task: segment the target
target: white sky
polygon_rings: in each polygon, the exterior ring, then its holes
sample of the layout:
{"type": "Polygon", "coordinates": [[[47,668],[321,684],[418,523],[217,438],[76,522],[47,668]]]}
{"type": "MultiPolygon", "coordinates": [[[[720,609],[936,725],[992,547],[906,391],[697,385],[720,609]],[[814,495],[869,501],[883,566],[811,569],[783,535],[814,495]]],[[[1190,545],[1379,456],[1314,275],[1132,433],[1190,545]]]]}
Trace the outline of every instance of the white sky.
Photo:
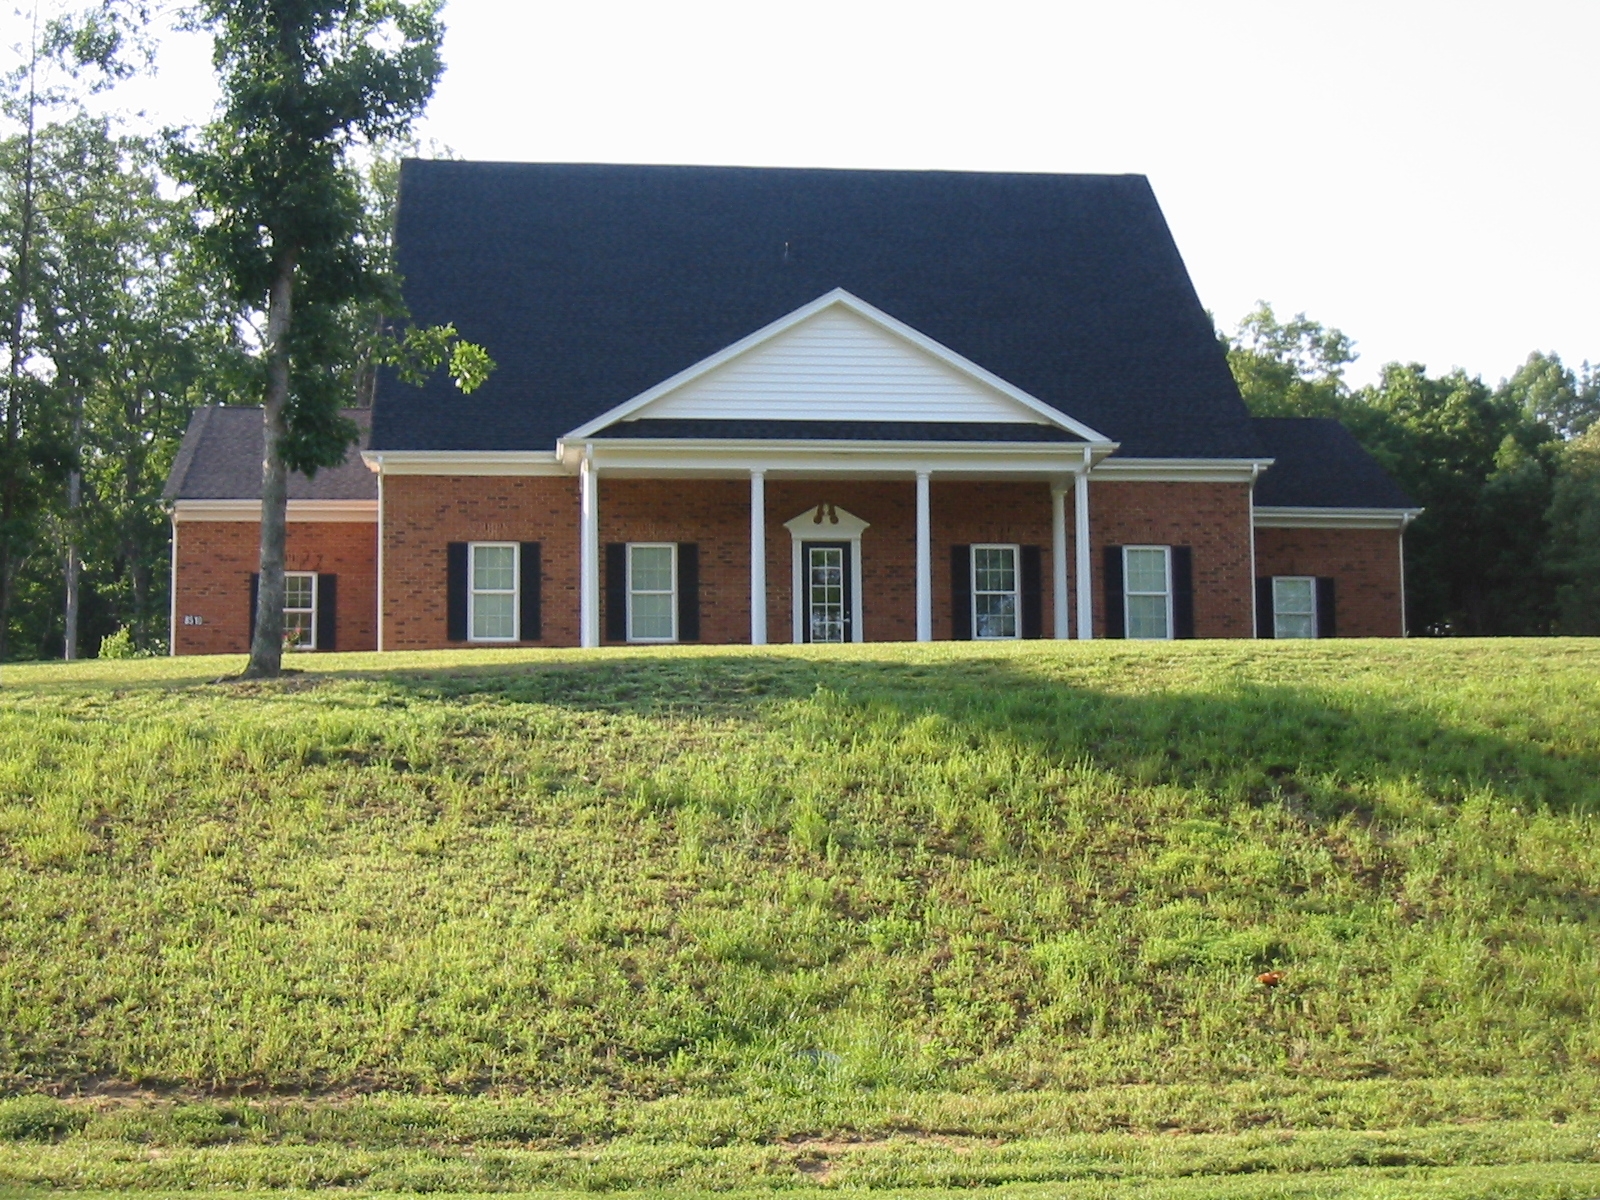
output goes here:
{"type": "MultiPolygon", "coordinates": [[[[1557,351],[1571,364],[1600,354],[1600,0],[1206,3],[809,1],[805,3],[448,1],[447,72],[420,133],[476,159],[1146,173],[1152,180],[1203,301],[1228,328],[1260,298],[1340,327],[1358,341],[1357,382],[1391,359],[1419,360],[1436,372],[1458,365],[1495,382],[1535,348],[1557,351]]],[[[202,120],[215,96],[204,43],[169,38],[160,75],[120,93],[161,123],[202,120]]]]}

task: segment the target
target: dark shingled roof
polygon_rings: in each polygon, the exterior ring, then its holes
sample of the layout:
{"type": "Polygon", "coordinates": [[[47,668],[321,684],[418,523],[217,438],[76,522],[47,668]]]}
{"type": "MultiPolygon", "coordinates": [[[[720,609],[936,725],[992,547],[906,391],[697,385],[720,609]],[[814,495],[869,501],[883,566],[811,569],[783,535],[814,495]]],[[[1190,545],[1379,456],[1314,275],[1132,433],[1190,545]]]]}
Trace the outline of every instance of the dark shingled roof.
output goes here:
{"type": "MultiPolygon", "coordinates": [[[[214,406],[194,410],[163,493],[167,501],[195,499],[260,499],[263,450],[263,425],[260,407],[214,406]]],[[[344,500],[349,499],[376,500],[377,477],[360,459],[359,447],[365,445],[370,427],[370,409],[351,409],[344,412],[362,428],[360,444],[352,448],[341,467],[319,470],[312,479],[296,472],[289,475],[288,492],[289,499],[344,500]]]]}
{"type": "Polygon", "coordinates": [[[1254,418],[1254,424],[1274,463],[1255,484],[1254,504],[1258,507],[1370,508],[1412,509],[1418,507],[1338,420],[1327,418],[1254,418]]]}
{"type": "Polygon", "coordinates": [[[1148,182],[1142,176],[1113,176],[485,163],[411,160],[402,166],[397,242],[407,304],[419,324],[453,323],[464,337],[484,345],[498,366],[482,389],[463,397],[440,374],[419,390],[385,377],[376,404],[372,447],[384,450],[549,450],[563,434],[832,290],[845,289],[1025,391],[1120,442],[1125,457],[1259,457],[1253,427],[1148,182]]]}
{"type": "Polygon", "coordinates": [[[637,419],[614,423],[594,435],[598,438],[785,440],[867,440],[1002,443],[1082,443],[1082,437],[1060,427],[1034,424],[989,422],[909,422],[887,421],[672,419],[637,419]]]}

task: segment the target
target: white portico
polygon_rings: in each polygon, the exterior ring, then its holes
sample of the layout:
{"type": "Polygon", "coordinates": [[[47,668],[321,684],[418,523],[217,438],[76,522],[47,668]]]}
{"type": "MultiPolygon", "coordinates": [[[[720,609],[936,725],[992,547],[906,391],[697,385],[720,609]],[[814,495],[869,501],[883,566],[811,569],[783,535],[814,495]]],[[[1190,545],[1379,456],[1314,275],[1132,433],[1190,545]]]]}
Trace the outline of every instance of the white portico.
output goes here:
{"type": "MultiPolygon", "coordinates": [[[[791,531],[794,639],[826,630],[826,640],[863,640],[863,534],[870,523],[823,501],[818,512],[768,513],[769,484],[795,480],[903,480],[914,488],[914,635],[920,642],[934,639],[933,489],[936,483],[1028,481],[1050,489],[1053,637],[1070,637],[1065,494],[1074,495],[1078,637],[1091,637],[1092,584],[1088,546],[1088,474],[1116,448],[1108,439],[843,291],[832,292],[571,432],[558,446],[558,458],[581,475],[582,645],[599,645],[602,582],[600,527],[604,479],[749,479],[750,643],[768,642],[768,519],[775,515],[791,531]],[[807,546],[815,544],[815,577],[839,580],[836,599],[816,599],[816,618],[802,612],[802,578],[813,578],[807,546]]],[[[1015,554],[996,570],[1021,570],[1015,554]]]]}

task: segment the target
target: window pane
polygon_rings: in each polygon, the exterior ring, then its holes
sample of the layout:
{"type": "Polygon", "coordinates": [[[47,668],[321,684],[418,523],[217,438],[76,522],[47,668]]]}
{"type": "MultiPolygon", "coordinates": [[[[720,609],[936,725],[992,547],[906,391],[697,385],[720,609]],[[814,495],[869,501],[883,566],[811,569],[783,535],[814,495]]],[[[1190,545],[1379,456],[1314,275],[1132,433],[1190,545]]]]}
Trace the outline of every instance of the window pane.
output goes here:
{"type": "Polygon", "coordinates": [[[312,631],[311,616],[308,612],[284,613],[284,644],[289,649],[309,649],[312,644],[312,631]]]}
{"type": "Polygon", "coordinates": [[[1014,549],[1007,547],[981,548],[974,549],[975,587],[976,591],[1011,592],[1016,591],[1015,561],[1014,549]]]}
{"type": "Polygon", "coordinates": [[[1009,594],[988,594],[977,596],[975,600],[976,616],[975,636],[979,638],[1014,638],[1017,634],[1015,595],[1009,594]]]}
{"type": "Polygon", "coordinates": [[[1308,578],[1275,578],[1273,583],[1274,597],[1274,609],[1276,613],[1309,616],[1314,612],[1314,596],[1313,581],[1308,578]]]}
{"type": "Polygon", "coordinates": [[[1163,639],[1167,637],[1167,621],[1166,598],[1162,596],[1145,596],[1129,595],[1127,599],[1128,624],[1127,637],[1131,639],[1163,639]]]}
{"type": "Polygon", "coordinates": [[[673,635],[673,597],[669,594],[636,594],[632,596],[632,637],[644,639],[670,639],[673,635]]]}
{"type": "Polygon", "coordinates": [[[512,591],[515,586],[515,548],[508,546],[474,546],[473,590],[512,591]]]}
{"type": "Polygon", "coordinates": [[[284,609],[310,609],[313,604],[313,576],[303,574],[285,575],[285,588],[284,609]]]}
{"type": "Polygon", "coordinates": [[[633,590],[665,592],[673,589],[672,566],[673,553],[671,547],[638,546],[631,549],[632,561],[632,574],[631,585],[633,590]]]}
{"type": "Polygon", "coordinates": [[[1159,548],[1149,549],[1129,549],[1125,551],[1125,588],[1126,592],[1165,593],[1167,588],[1166,571],[1166,550],[1159,548]]]}
{"type": "Polygon", "coordinates": [[[483,639],[512,639],[515,635],[515,596],[505,593],[480,594],[473,597],[473,637],[483,639]]]}
{"type": "Polygon", "coordinates": [[[1277,614],[1275,618],[1275,636],[1280,639],[1297,638],[1313,638],[1315,634],[1314,621],[1310,615],[1295,615],[1277,614]]]}

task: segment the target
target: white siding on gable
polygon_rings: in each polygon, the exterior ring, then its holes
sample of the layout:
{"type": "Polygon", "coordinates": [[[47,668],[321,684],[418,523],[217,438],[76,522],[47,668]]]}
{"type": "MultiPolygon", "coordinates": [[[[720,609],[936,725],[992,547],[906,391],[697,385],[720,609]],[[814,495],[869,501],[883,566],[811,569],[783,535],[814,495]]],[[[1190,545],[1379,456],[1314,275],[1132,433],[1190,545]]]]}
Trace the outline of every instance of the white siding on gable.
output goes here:
{"type": "Polygon", "coordinates": [[[1036,412],[842,306],[831,306],[630,414],[633,418],[931,421],[1050,423],[1036,412]]]}

